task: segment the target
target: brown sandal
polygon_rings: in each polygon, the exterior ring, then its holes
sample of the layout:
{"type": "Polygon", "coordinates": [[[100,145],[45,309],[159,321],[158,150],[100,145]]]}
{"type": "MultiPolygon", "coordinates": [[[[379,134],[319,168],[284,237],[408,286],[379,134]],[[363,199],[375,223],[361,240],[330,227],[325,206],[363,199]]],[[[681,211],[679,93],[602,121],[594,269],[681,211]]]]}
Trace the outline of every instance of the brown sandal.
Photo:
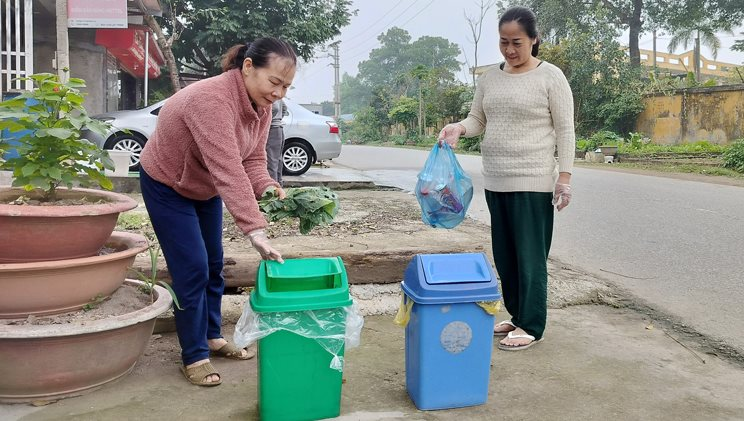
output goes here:
{"type": "Polygon", "coordinates": [[[207,387],[216,386],[221,384],[221,377],[210,362],[189,368],[181,366],[181,371],[190,383],[194,385],[207,387]],[[217,381],[207,381],[207,377],[212,375],[217,375],[220,379],[217,381]]]}
{"type": "Polygon", "coordinates": [[[256,354],[256,350],[255,346],[250,347],[246,349],[246,353],[244,356],[241,349],[229,342],[219,349],[211,351],[212,355],[231,359],[240,360],[247,360],[253,358],[256,354]]]}

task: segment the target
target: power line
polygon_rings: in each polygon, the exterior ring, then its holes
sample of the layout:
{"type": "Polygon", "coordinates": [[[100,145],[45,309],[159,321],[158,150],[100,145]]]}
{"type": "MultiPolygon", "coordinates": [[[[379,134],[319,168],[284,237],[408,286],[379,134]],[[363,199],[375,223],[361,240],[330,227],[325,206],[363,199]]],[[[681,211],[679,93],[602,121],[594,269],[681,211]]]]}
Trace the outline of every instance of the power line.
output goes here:
{"type": "MultiPolygon", "coordinates": [[[[418,16],[431,5],[434,1],[435,0],[432,0],[410,18],[407,21],[400,25],[402,27],[409,23],[410,22],[415,18],[418,16]]],[[[368,53],[369,52],[365,50],[360,53],[357,54],[347,58],[347,59],[351,59],[356,58],[366,53],[368,53]]],[[[346,50],[345,53],[348,53],[348,50],[346,50]]],[[[388,29],[390,28],[385,28],[388,29]]]]}
{"type": "MultiPolygon", "coordinates": [[[[400,26],[401,27],[405,26],[418,16],[432,4],[436,0],[431,0],[400,26]]],[[[387,27],[383,28],[381,32],[392,27],[392,23],[400,17],[418,2],[420,0],[415,0],[412,4],[391,20],[391,22],[387,27]]],[[[309,74],[304,76],[304,79],[310,79],[325,70],[325,65],[324,67],[316,69],[316,70],[309,74]]],[[[375,38],[369,38],[361,43],[344,50],[345,54],[364,44],[371,39],[377,39],[375,38]]],[[[356,58],[364,54],[368,54],[370,51],[364,50],[359,53],[345,59],[350,60],[356,58]]],[[[403,1],[401,1],[389,11],[375,22],[375,24],[379,22],[383,18],[398,6],[403,1]]],[[[317,57],[320,58],[329,58],[329,56],[317,57]]],[[[332,66],[332,64],[327,64],[326,66],[332,66]]],[[[369,26],[370,29],[374,24],[369,26]]],[[[366,30],[361,33],[367,32],[366,30]]]]}
{"type": "MultiPolygon", "coordinates": [[[[350,38],[355,38],[367,32],[394,10],[404,1],[400,0],[396,5],[391,8],[377,20],[373,23],[367,26],[367,28],[361,32],[357,34],[347,37],[350,38]]],[[[415,2],[411,5],[415,4],[415,2]]]]}
{"type": "MultiPolygon", "coordinates": [[[[378,32],[384,32],[385,29],[389,29],[392,25],[390,25],[394,22],[404,14],[410,9],[417,4],[419,0],[414,0],[410,5],[394,18],[389,22],[391,23],[378,32]]],[[[346,52],[352,51],[358,47],[365,44],[370,40],[373,40],[377,38],[368,38],[360,43],[355,44],[345,49],[345,53],[346,52]]]]}

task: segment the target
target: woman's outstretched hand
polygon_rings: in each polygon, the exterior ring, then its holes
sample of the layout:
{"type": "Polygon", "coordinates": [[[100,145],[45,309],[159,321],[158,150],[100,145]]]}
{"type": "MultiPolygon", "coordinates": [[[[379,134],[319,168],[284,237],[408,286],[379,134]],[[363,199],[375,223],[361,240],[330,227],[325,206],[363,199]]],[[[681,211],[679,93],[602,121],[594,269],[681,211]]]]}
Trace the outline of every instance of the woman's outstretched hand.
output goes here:
{"type": "Polygon", "coordinates": [[[465,129],[463,125],[459,123],[452,123],[443,127],[439,135],[438,141],[440,146],[445,142],[455,149],[460,137],[465,134],[465,129]]]}
{"type": "Polygon", "coordinates": [[[281,253],[272,247],[268,238],[264,230],[262,229],[250,232],[248,236],[252,245],[259,253],[264,260],[273,260],[280,263],[284,263],[281,253]]]}

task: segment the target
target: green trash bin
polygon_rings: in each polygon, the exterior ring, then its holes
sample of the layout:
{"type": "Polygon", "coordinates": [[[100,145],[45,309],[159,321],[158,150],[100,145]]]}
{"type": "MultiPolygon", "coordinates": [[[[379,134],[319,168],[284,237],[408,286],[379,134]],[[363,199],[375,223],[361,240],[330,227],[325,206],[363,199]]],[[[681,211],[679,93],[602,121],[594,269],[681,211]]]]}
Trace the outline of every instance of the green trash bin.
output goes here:
{"type": "Polygon", "coordinates": [[[273,329],[279,324],[283,327],[258,341],[258,400],[260,419],[273,421],[312,420],[339,416],[340,412],[342,377],[342,362],[329,351],[329,347],[335,351],[337,356],[343,358],[346,311],[345,307],[353,304],[349,294],[347,275],[341,257],[325,258],[286,259],[283,265],[272,261],[262,261],[258,269],[256,285],[250,297],[251,309],[258,314],[262,327],[273,329]]]}

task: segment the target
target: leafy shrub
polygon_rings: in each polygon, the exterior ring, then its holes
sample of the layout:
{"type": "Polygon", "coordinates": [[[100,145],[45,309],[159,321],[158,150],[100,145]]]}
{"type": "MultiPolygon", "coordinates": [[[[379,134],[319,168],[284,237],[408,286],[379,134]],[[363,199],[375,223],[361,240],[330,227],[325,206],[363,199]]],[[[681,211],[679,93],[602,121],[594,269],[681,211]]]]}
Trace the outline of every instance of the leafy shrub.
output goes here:
{"type": "Polygon", "coordinates": [[[587,152],[585,151],[589,151],[590,142],[588,139],[584,138],[580,138],[576,140],[576,150],[587,152]]]}
{"type": "Polygon", "coordinates": [[[611,131],[602,130],[594,133],[588,139],[584,139],[586,142],[583,150],[588,151],[593,151],[597,149],[600,145],[605,146],[617,146],[623,143],[624,139],[619,135],[611,131]]]}
{"type": "Polygon", "coordinates": [[[635,132],[631,132],[626,144],[627,148],[636,150],[641,149],[647,145],[651,144],[651,139],[647,137],[642,133],[635,132]]]}
{"type": "Polygon", "coordinates": [[[358,111],[354,116],[355,117],[354,121],[349,123],[347,132],[347,141],[350,140],[355,143],[369,143],[382,141],[386,138],[385,133],[376,116],[375,115],[375,111],[369,106],[358,111]]]}
{"type": "Polygon", "coordinates": [[[724,167],[729,168],[741,173],[744,173],[744,139],[739,139],[732,144],[723,154],[723,159],[724,167]]]}
{"type": "Polygon", "coordinates": [[[394,145],[398,145],[400,146],[405,145],[408,139],[407,136],[401,135],[390,135],[389,139],[394,145]]]}
{"type": "Polygon", "coordinates": [[[635,143],[630,142],[622,145],[618,148],[619,153],[631,155],[643,155],[661,153],[675,153],[679,154],[702,153],[723,153],[727,148],[721,145],[711,143],[707,141],[700,141],[692,143],[688,143],[673,145],[661,145],[649,143],[644,143],[642,140],[635,143]]]}
{"type": "Polygon", "coordinates": [[[461,138],[458,144],[458,149],[466,151],[473,151],[480,152],[480,148],[483,135],[478,136],[464,138],[461,138]]]}

